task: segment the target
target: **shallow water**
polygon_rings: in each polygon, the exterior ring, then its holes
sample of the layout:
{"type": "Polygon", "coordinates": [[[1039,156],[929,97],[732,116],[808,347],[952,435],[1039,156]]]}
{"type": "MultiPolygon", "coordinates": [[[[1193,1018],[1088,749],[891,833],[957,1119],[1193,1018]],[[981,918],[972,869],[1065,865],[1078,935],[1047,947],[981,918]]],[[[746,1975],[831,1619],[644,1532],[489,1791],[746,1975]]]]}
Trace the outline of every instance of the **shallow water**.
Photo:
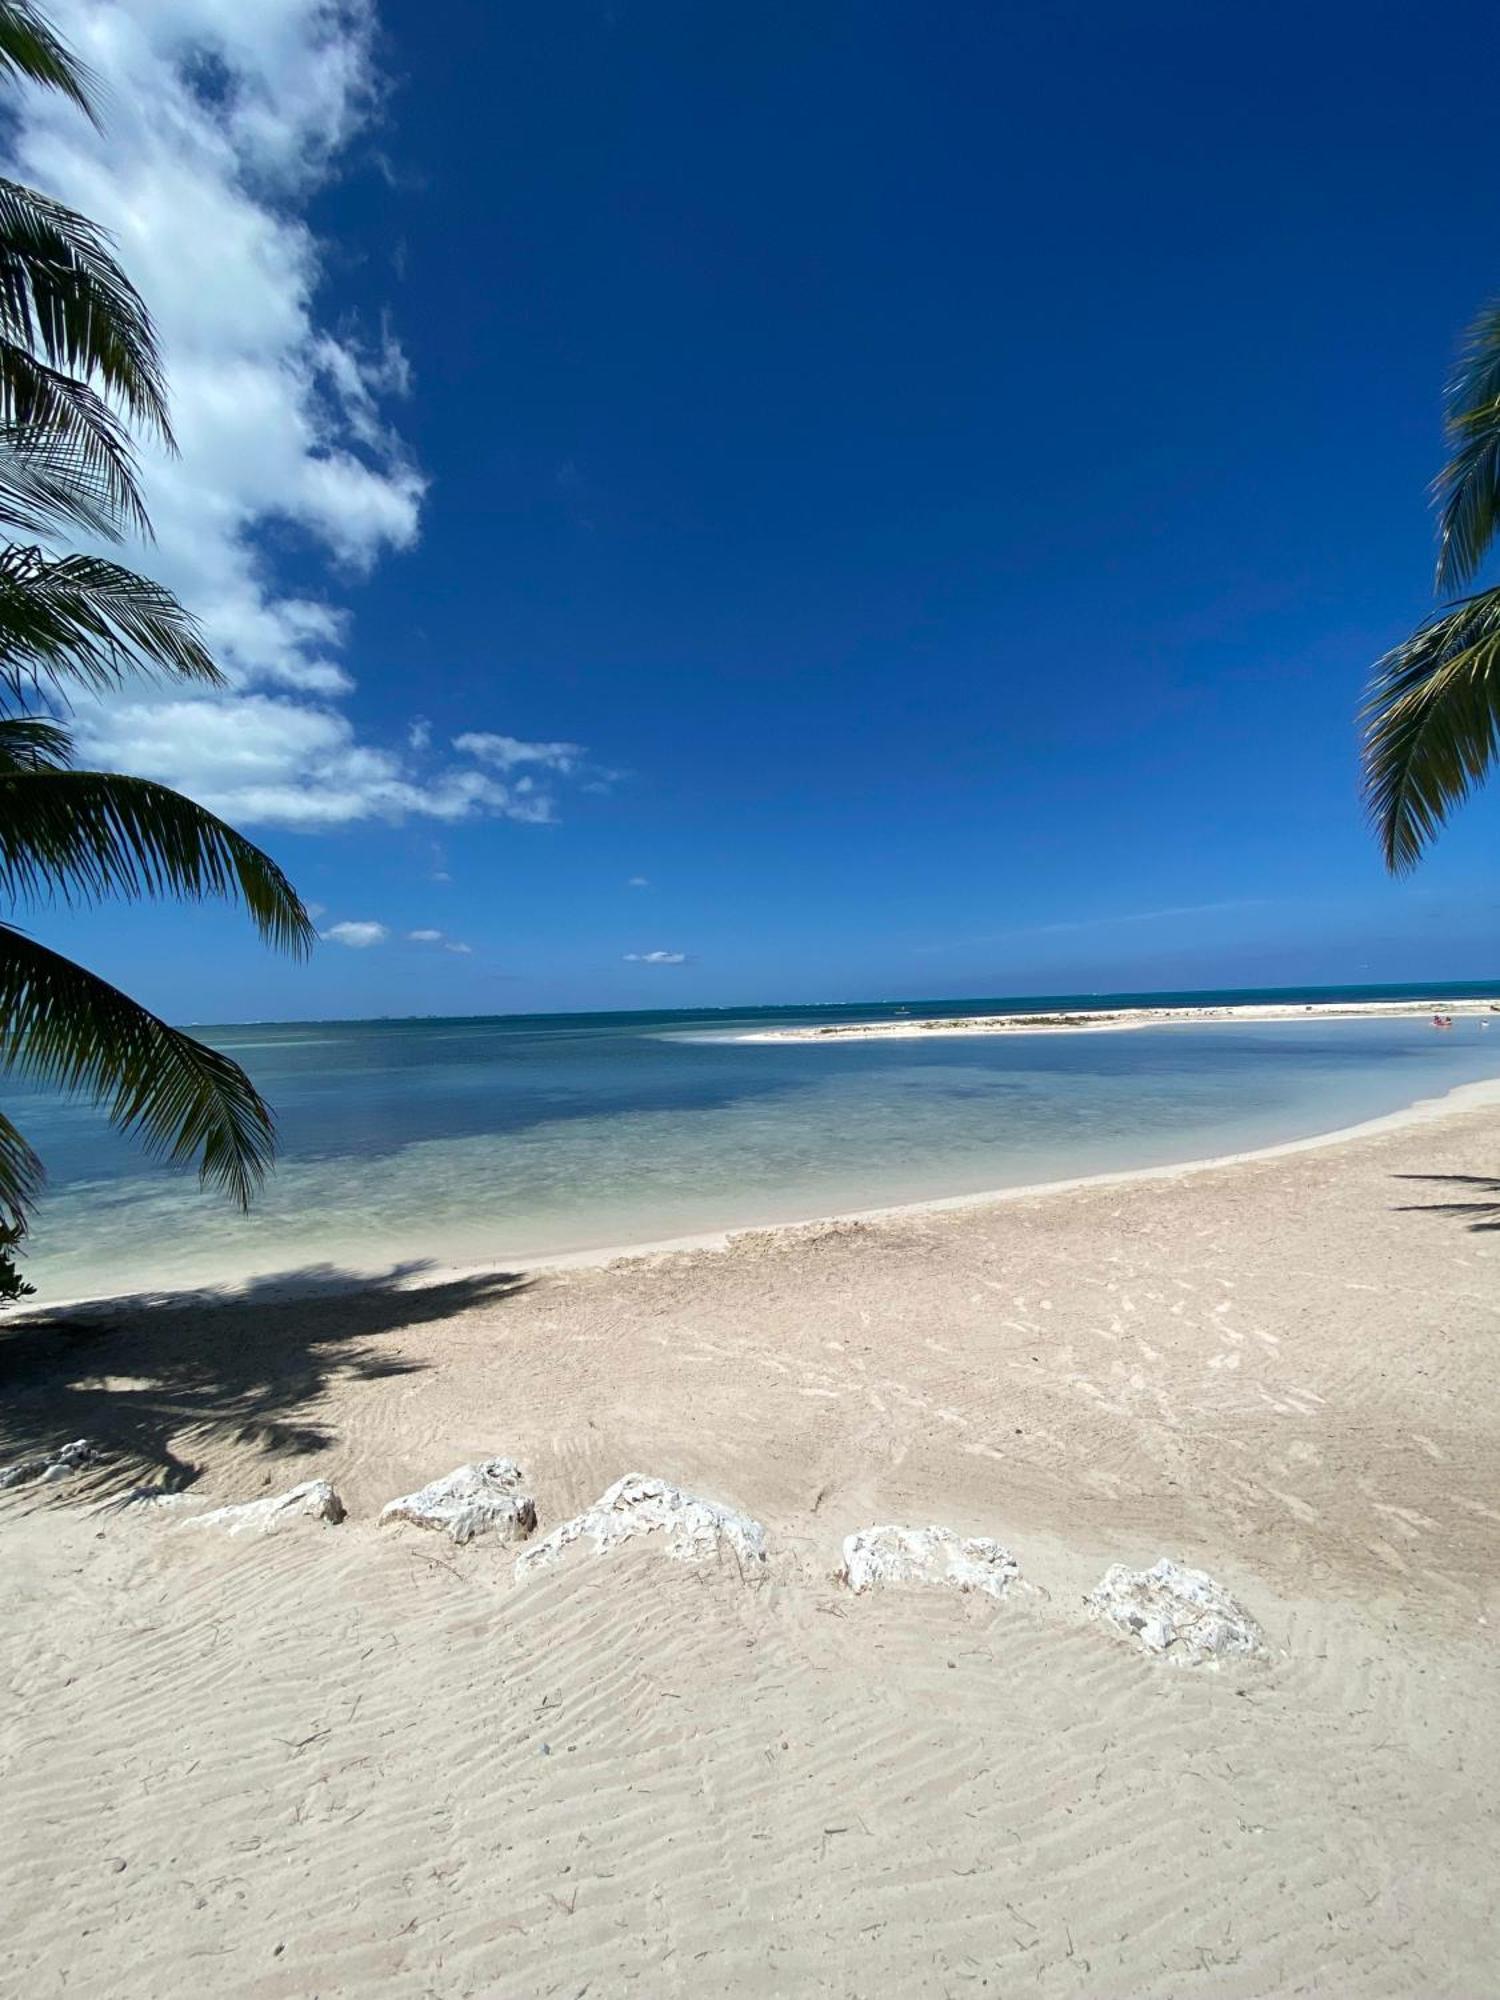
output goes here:
{"type": "MultiPolygon", "coordinates": [[[[418,1261],[489,1264],[1240,1151],[1339,1128],[1500,1073],[1500,1027],[1462,1019],[1446,1034],[1420,1019],[1196,1025],[1113,1033],[798,1044],[744,1044],[725,1037],[773,1018],[762,1010],[742,1016],[586,1016],[498,1020],[289,1024],[198,1031],[243,1063],[276,1107],[284,1143],[280,1164],[250,1216],[241,1216],[186,1175],[154,1166],[80,1103],[13,1087],[6,1107],[46,1159],[52,1178],[29,1244],[28,1273],[44,1298],[182,1286],[328,1264],[358,1272],[418,1261]]],[[[879,1018],[895,1009],[778,1010],[777,1019],[879,1018]]]]}

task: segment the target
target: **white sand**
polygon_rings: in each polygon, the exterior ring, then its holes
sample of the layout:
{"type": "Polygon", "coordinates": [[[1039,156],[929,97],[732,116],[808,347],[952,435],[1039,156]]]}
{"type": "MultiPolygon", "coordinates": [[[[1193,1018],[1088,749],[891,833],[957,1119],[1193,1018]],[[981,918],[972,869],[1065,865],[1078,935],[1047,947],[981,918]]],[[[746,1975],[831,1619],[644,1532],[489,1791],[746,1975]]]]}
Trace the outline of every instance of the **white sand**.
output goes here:
{"type": "Polygon", "coordinates": [[[918,1017],[746,1031],[721,1038],[742,1043],[774,1043],[1030,1033],[1114,1031],[1174,1025],[1331,1019],[1483,1016],[1500,1013],[1500,994],[1462,1001],[1432,1000],[1375,1002],[1257,1003],[1172,1008],[1084,1009],[1065,1011],[1021,1011],[962,1017],[918,1017]]]}
{"type": "Polygon", "coordinates": [[[727,1249],[580,1270],[136,1315],[88,1338],[14,1327],[2,1344],[4,1458],[85,1434],[114,1444],[121,1483],[153,1462],[189,1469],[217,1503],[329,1478],[350,1518],[236,1541],[182,1532],[170,1510],[97,1511],[65,1487],[3,1495],[0,1992],[97,1996],[596,1995],[1479,1995],[1496,1991],[1500,1670],[1496,1660],[1500,1319],[1500,1151],[1500,1112],[1471,1098],[1464,1109],[1254,1161],[854,1223],[746,1234],[727,1249]],[[512,1582],[512,1548],[375,1526],[380,1504],[467,1460],[501,1453],[525,1467],[545,1533],[635,1468],[745,1511],[768,1529],[767,1580],[664,1560],[646,1542],[512,1582]],[[1211,1672],[1146,1660],[1086,1613],[1082,1598],[1112,1561],[1142,1566],[1167,1553],[1224,1582],[1263,1628],[1272,1657],[1211,1672]],[[855,1598],[831,1580],[845,1534],[902,1520],[998,1538],[1032,1587],[996,1599],[892,1588],[855,1598]]]}

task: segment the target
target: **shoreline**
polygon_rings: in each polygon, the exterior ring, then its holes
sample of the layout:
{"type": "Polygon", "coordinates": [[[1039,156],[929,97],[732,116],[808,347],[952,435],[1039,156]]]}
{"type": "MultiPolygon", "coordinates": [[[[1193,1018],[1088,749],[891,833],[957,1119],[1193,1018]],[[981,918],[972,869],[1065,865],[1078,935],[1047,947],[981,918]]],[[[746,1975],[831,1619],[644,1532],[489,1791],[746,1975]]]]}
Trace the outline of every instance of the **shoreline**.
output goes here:
{"type": "Polygon", "coordinates": [[[940,1016],[747,1031],[713,1038],[740,1044],[767,1044],[1023,1034],[1118,1032],[1148,1027],[1370,1018],[1419,1018],[1436,1012],[1452,1018],[1500,1015],[1499,994],[1461,1000],[1370,1001],[1232,1004],[1216,1007],[1097,1009],[1008,1013],[954,1018],[940,1016]]]}
{"type": "Polygon", "coordinates": [[[1500,1105],[1499,1076],[1459,1085],[1439,1096],[1415,1099],[1405,1107],[1323,1132],[1240,1151],[1171,1162],[813,1214],[778,1221],[737,1223],[677,1236],[592,1246],[565,1252],[520,1253],[500,1261],[429,1262],[414,1270],[402,1264],[348,1272],[348,1283],[330,1287],[325,1280],[289,1274],[283,1283],[269,1282],[276,1274],[250,1272],[167,1291],[77,1294],[25,1308],[9,1316],[11,1325],[43,1323],[59,1313],[160,1310],[243,1305],[248,1288],[268,1302],[292,1301],[309,1296],[350,1296],[380,1287],[409,1293],[504,1274],[532,1278],[550,1273],[607,1269],[701,1254],[724,1254],[746,1239],[896,1222],[908,1217],[963,1212],[1086,1189],[1164,1182],[1336,1147],[1500,1105]]]}
{"type": "MultiPolygon", "coordinates": [[[[641,1243],[607,1246],[511,1262],[521,1274],[617,1267],[664,1257],[726,1251],[745,1238],[895,1221],[911,1216],[976,1210],[1027,1199],[1059,1196],[1078,1190],[1162,1182],[1340,1146],[1500,1105],[1499,1077],[1460,1085],[1438,1097],[1417,1099],[1404,1108],[1322,1133],[1241,1151],[1178,1162],[1071,1176],[1059,1179],[823,1213],[799,1219],[761,1224],[731,1224],[719,1229],[641,1243]]],[[[423,1273],[423,1283],[492,1274],[499,1266],[454,1264],[423,1273]]]]}

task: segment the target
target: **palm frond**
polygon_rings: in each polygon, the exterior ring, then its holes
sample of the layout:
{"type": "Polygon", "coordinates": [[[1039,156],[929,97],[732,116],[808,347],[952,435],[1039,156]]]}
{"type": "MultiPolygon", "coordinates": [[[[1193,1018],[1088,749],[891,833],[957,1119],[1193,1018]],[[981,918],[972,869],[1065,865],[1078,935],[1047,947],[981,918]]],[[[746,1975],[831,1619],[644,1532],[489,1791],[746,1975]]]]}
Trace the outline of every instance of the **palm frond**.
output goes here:
{"type": "Polygon", "coordinates": [[[64,725],[50,718],[35,716],[0,717],[0,774],[62,770],[71,763],[72,745],[70,734],[64,725]]]}
{"type": "Polygon", "coordinates": [[[97,85],[92,73],[27,0],[0,0],[0,77],[22,79],[55,89],[74,103],[97,126],[98,120],[94,104],[97,85]]]}
{"type": "Polygon", "coordinates": [[[111,535],[150,532],[129,435],[111,400],[173,450],[161,360],[153,324],[142,299],[118,263],[109,238],[88,219],[30,188],[0,178],[0,520],[33,534],[64,523],[111,535]]]}
{"type": "MultiPolygon", "coordinates": [[[[0,893],[32,904],[75,895],[92,901],[111,894],[132,898],[150,896],[217,897],[242,903],[267,943],[301,957],[316,939],[313,925],[285,874],[263,851],[204,808],[167,787],[139,777],[54,769],[0,772],[0,893]]],[[[4,725],[0,723],[0,758],[6,750],[4,725]]]]}
{"type": "Polygon", "coordinates": [[[0,1061],[21,1076],[88,1094],[118,1127],[138,1133],[152,1153],[178,1163],[197,1157],[201,1182],[225,1189],[244,1208],[272,1159],[275,1135],[272,1115],[243,1070],[229,1058],[172,1027],[102,979],[11,926],[0,924],[0,1061]]]}
{"type": "Polygon", "coordinates": [[[112,479],[99,471],[92,452],[80,450],[72,440],[56,433],[43,434],[0,423],[0,530],[32,540],[78,529],[102,539],[120,540],[135,515],[128,505],[123,513],[117,503],[112,479]]]}
{"type": "Polygon", "coordinates": [[[0,439],[21,474],[43,482],[65,504],[72,493],[71,509],[82,520],[88,513],[105,521],[111,534],[129,531],[148,537],[150,526],[140,490],[136,460],[128,430],[108,402],[88,384],[37,359],[24,346],[0,336],[0,439]]]}
{"type": "Polygon", "coordinates": [[[1471,325],[1460,362],[1449,385],[1445,402],[1445,428],[1451,455],[1434,485],[1434,497],[1440,508],[1440,541],[1436,581],[1441,594],[1461,588],[1475,573],[1500,524],[1500,301],[1487,307],[1471,325]]]}
{"type": "Polygon", "coordinates": [[[17,1129],[4,1115],[0,1113],[0,1235],[12,1242],[25,1231],[28,1211],[40,1191],[45,1178],[43,1163],[17,1129]]]}
{"type": "Polygon", "coordinates": [[[1408,872],[1451,812],[1488,774],[1500,745],[1500,588],[1470,598],[1428,623],[1376,664],[1364,705],[1364,797],[1388,867],[1395,873],[1408,872]]]}
{"type": "Polygon", "coordinates": [[[134,422],[145,426],[171,447],[171,433],[161,359],[153,323],[142,298],[117,261],[111,238],[90,220],[48,196],[16,182],[0,178],[0,330],[13,343],[43,357],[51,367],[71,376],[98,381],[107,394],[120,400],[134,422]]]}
{"type": "Polygon", "coordinates": [[[115,686],[131,670],[154,670],[173,678],[222,685],[224,680],[202,642],[196,622],[168,589],[102,558],[80,555],[50,558],[36,547],[0,547],[0,681],[17,697],[29,685],[45,681],[57,687],[73,681],[95,691],[115,686]]]}

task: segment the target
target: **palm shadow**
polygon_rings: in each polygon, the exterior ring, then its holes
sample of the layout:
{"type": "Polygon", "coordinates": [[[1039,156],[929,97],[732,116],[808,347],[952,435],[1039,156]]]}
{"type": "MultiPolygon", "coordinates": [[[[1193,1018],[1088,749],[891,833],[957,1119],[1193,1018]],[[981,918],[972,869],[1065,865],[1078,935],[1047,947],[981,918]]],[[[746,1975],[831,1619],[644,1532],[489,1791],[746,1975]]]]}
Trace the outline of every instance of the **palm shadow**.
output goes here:
{"type": "Polygon", "coordinates": [[[1479,1175],[1450,1173],[1446,1174],[1399,1174],[1393,1178],[1430,1184],[1449,1185],[1479,1191],[1491,1198],[1400,1204],[1397,1212],[1423,1212],[1469,1218],[1468,1226],[1472,1231],[1500,1230],[1500,1180],[1479,1175]]]}
{"type": "MultiPolygon", "coordinates": [[[[253,1445],[270,1458],[321,1452],[337,1440],[315,1408],[336,1380],[373,1382],[419,1371],[430,1364],[375,1344],[379,1339],[518,1295],[530,1281],[514,1273],[468,1275],[414,1288],[403,1283],[427,1268],[415,1263],[372,1281],[324,1264],[249,1282],[229,1296],[199,1292],[140,1294],[63,1310],[36,1312],[0,1331],[0,1462],[44,1456],[73,1439],[87,1438],[102,1454],[90,1490],[105,1494],[145,1483],[169,1492],[193,1486],[202,1469],[183,1453],[214,1440],[253,1445]]],[[[65,1489],[30,1485],[19,1490],[33,1496],[65,1489]]]]}

